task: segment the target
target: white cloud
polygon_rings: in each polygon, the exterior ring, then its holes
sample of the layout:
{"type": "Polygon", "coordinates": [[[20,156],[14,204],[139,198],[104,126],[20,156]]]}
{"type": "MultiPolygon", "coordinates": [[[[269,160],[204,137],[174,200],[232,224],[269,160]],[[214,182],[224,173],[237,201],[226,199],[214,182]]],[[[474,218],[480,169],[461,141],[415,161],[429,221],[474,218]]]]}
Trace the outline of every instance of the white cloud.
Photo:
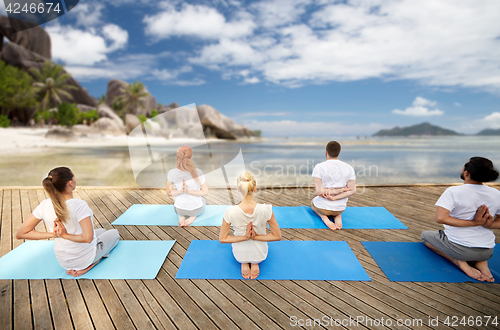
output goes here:
{"type": "Polygon", "coordinates": [[[486,128],[499,129],[500,127],[500,112],[493,112],[493,113],[489,115],[484,117],[482,121],[484,122],[486,128]]]}
{"type": "Polygon", "coordinates": [[[441,0],[373,0],[367,1],[353,0],[346,4],[335,2],[318,1],[309,8],[304,0],[259,2],[248,7],[256,26],[247,18],[241,23],[245,28],[228,33],[226,29],[231,23],[218,11],[201,6],[190,6],[204,13],[203,22],[209,22],[213,25],[202,24],[180,28],[193,20],[195,10],[186,5],[179,11],[166,11],[165,22],[158,20],[164,17],[159,14],[146,26],[151,35],[159,37],[180,36],[195,36],[206,39],[198,47],[189,62],[225,72],[229,68],[239,66],[268,81],[292,87],[335,81],[350,81],[374,78],[386,80],[403,79],[416,80],[423,84],[437,86],[458,86],[500,92],[500,68],[498,64],[500,25],[498,17],[500,2],[495,0],[476,2],[441,0]]]}
{"type": "Polygon", "coordinates": [[[411,107],[407,108],[403,111],[398,109],[393,110],[392,112],[396,114],[406,115],[411,116],[429,116],[440,115],[444,114],[444,112],[440,110],[436,109],[437,110],[430,110],[427,108],[418,106],[416,107],[411,107]]]}
{"type": "Polygon", "coordinates": [[[295,22],[300,16],[305,13],[307,3],[311,5],[311,1],[305,0],[273,0],[271,1],[263,1],[255,3],[250,6],[251,10],[257,11],[257,19],[260,25],[267,27],[274,27],[281,26],[295,22]]]}
{"type": "Polygon", "coordinates": [[[406,108],[404,111],[397,109],[393,110],[392,113],[403,115],[412,116],[429,116],[442,115],[445,113],[439,109],[429,110],[428,106],[434,106],[438,103],[421,97],[416,97],[412,104],[414,106],[406,108]]]}
{"type": "Polygon", "coordinates": [[[168,84],[178,85],[183,86],[187,86],[200,85],[206,82],[200,78],[196,78],[192,80],[182,80],[178,78],[181,74],[193,71],[192,66],[184,66],[177,69],[161,69],[163,70],[156,69],[152,70],[151,75],[155,78],[168,84]]]}
{"type": "Polygon", "coordinates": [[[435,101],[428,100],[424,98],[417,96],[419,97],[416,97],[412,104],[414,105],[412,106],[423,106],[421,107],[428,106],[434,106],[438,103],[435,101]]]}
{"type": "Polygon", "coordinates": [[[339,122],[307,122],[286,120],[276,121],[262,121],[252,120],[243,122],[243,124],[249,128],[254,130],[258,129],[262,130],[264,136],[331,136],[333,131],[336,136],[341,135],[347,136],[362,135],[371,135],[379,130],[387,127],[383,125],[375,123],[365,124],[346,124],[339,122]]]}
{"type": "Polygon", "coordinates": [[[58,24],[54,24],[44,29],[49,33],[52,44],[52,56],[53,60],[58,60],[70,65],[92,65],[107,60],[107,54],[114,51],[125,48],[128,38],[128,32],[116,25],[112,24],[105,25],[102,29],[102,35],[99,34],[96,29],[80,30],[68,25],[62,26],[58,24]]]}
{"type": "Polygon", "coordinates": [[[459,102],[455,102],[454,105],[458,107],[461,107],[461,104],[459,102]]]}
{"type": "Polygon", "coordinates": [[[234,20],[230,22],[226,21],[226,18],[215,9],[208,6],[184,4],[179,12],[173,6],[167,3],[163,3],[164,11],[151,16],[148,15],[144,17],[143,21],[146,25],[145,30],[146,35],[151,35],[155,40],[167,39],[174,36],[181,37],[186,36],[204,39],[217,39],[221,37],[229,37],[233,38],[251,34],[255,25],[252,21],[247,13],[241,12],[237,14],[234,20]]]}
{"type": "Polygon", "coordinates": [[[158,67],[158,60],[163,57],[169,56],[168,52],[155,55],[151,54],[133,54],[121,57],[111,60],[107,60],[96,64],[91,67],[83,65],[71,65],[65,66],[65,69],[75,77],[78,81],[83,82],[101,78],[110,79],[115,79],[130,80],[145,76],[145,73],[151,72],[158,67]]]}
{"type": "Polygon", "coordinates": [[[67,13],[68,17],[75,17],[77,26],[91,27],[97,25],[102,24],[102,12],[105,6],[101,3],[97,2],[90,2],[82,3],[80,2],[77,6],[72,9],[69,13],[67,13]]]}

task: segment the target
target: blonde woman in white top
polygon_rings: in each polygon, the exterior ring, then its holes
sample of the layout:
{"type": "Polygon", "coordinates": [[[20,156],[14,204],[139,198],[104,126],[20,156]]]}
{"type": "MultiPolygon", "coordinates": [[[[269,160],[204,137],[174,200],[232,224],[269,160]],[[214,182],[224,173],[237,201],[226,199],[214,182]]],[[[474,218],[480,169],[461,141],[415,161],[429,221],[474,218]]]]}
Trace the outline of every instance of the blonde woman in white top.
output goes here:
{"type": "Polygon", "coordinates": [[[240,204],[228,208],[224,214],[219,239],[220,243],[232,243],[232,248],[234,257],[241,265],[242,276],[246,279],[256,279],[259,274],[259,263],[266,259],[268,251],[267,241],[281,241],[281,235],[279,226],[272,211],[272,205],[266,204],[257,204],[254,199],[254,192],[257,190],[255,178],[250,172],[244,172],[239,175],[237,179],[237,188],[243,198],[240,204]],[[229,230],[232,223],[234,230],[234,236],[229,235],[229,230]],[[268,223],[272,233],[266,234],[267,223],[268,223]]]}
{"type": "Polygon", "coordinates": [[[176,158],[176,167],[168,172],[167,177],[166,191],[167,195],[175,197],[174,208],[179,217],[179,226],[183,227],[188,226],[194,222],[195,218],[203,212],[206,205],[206,201],[202,196],[208,195],[208,186],[204,174],[192,161],[193,151],[190,147],[186,145],[178,148],[176,158]],[[174,185],[177,190],[174,190],[174,185]]]}
{"type": "Polygon", "coordinates": [[[76,187],[76,178],[68,167],[59,167],[51,170],[46,178],[42,181],[43,187],[49,197],[38,205],[30,216],[23,222],[16,235],[16,239],[25,239],[36,240],[54,238],[54,250],[56,258],[61,266],[66,269],[66,273],[75,277],[83,275],[98,263],[101,259],[109,256],[109,252],[116,246],[119,240],[119,232],[115,229],[94,229],[92,219],[94,214],[85,201],[73,198],[73,191],[76,187]],[[50,232],[39,232],[34,229],[38,223],[43,220],[50,232]]]}

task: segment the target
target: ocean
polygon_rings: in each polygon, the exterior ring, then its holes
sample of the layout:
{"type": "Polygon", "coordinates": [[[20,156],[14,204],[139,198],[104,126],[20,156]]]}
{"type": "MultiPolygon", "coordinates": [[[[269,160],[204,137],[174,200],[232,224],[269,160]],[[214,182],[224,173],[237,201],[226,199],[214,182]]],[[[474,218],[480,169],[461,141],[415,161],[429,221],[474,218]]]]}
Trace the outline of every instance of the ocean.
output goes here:
{"type": "MultiPolygon", "coordinates": [[[[450,137],[367,138],[345,137],[332,138],[342,143],[342,149],[339,159],[353,166],[357,176],[357,183],[362,184],[440,183],[461,183],[460,173],[464,164],[470,157],[479,156],[489,158],[500,169],[500,137],[455,136],[450,137]]],[[[229,163],[239,154],[239,162],[243,161],[245,168],[256,175],[258,185],[274,186],[312,184],[311,172],[316,164],[325,160],[325,144],[332,139],[324,138],[263,138],[259,142],[254,141],[237,143],[224,141],[212,141],[209,148],[202,146],[195,149],[194,161],[205,173],[229,163]]],[[[75,172],[78,185],[104,186],[137,186],[132,167],[128,147],[124,147],[74,148],[59,148],[40,153],[11,155],[0,158],[0,186],[40,186],[42,180],[51,168],[59,166],[68,166],[75,172]]],[[[172,155],[163,163],[164,171],[175,167],[175,148],[167,144],[156,149],[172,155]]],[[[153,171],[161,171],[161,167],[156,166],[153,171]]],[[[159,182],[158,186],[163,186],[163,182],[159,182]]]]}

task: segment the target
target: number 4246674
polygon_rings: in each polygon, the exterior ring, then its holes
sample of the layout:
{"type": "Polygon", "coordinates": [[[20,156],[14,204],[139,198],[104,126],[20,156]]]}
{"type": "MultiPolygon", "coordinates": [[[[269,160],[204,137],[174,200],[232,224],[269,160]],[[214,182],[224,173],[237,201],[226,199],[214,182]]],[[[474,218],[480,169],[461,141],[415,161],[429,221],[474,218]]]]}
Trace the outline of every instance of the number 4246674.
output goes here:
{"type": "Polygon", "coordinates": [[[23,7],[21,3],[9,3],[7,7],[6,8],[6,12],[9,13],[22,13],[20,12],[28,13],[28,12],[33,14],[36,13],[44,13],[45,11],[45,6],[48,6],[47,12],[48,14],[51,10],[60,13],[61,10],[59,6],[59,3],[56,3],[56,5],[53,9],[53,3],[33,3],[27,4],[29,3],[25,2],[23,7]]]}

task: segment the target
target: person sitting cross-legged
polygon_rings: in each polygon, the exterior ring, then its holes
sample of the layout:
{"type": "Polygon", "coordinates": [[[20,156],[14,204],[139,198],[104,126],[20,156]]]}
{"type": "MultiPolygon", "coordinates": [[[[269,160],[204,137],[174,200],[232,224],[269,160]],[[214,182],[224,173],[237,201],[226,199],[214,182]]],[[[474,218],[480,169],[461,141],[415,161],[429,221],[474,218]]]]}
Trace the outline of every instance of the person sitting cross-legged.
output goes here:
{"type": "Polygon", "coordinates": [[[422,240],[428,248],[451,261],[470,277],[480,281],[495,282],[489,269],[487,260],[491,258],[495,247],[495,235],[492,229],[500,229],[500,190],[482,184],[486,182],[495,181],[500,174],[495,170],[491,161],[482,157],[473,157],[465,164],[461,173],[461,177],[464,181],[463,185],[447,188],[436,203],[437,208],[435,216],[436,222],[444,225],[445,230],[433,231],[424,231],[421,235],[422,240]]]}
{"type": "Polygon", "coordinates": [[[354,169],[348,164],[339,160],[338,157],[342,146],[337,141],[330,141],[326,147],[326,161],[318,164],[314,167],[312,175],[314,178],[314,182],[317,196],[311,201],[311,208],[331,230],[342,229],[342,218],[341,213],[345,210],[348,198],[356,193],[356,180],[354,169]],[[334,217],[334,222],[330,221],[328,216],[334,217]]]}

